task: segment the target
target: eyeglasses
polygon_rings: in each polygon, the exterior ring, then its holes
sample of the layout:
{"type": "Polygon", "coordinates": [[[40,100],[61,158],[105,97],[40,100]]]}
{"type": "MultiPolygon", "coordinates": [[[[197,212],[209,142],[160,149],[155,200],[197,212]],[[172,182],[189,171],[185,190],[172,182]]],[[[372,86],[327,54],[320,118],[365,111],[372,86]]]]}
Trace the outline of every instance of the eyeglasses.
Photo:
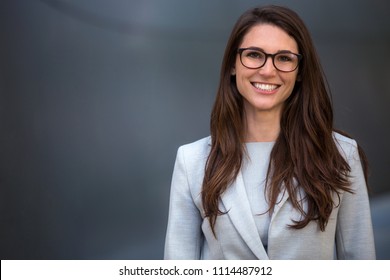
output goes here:
{"type": "Polygon", "coordinates": [[[278,70],[282,72],[291,72],[297,69],[300,62],[302,58],[302,55],[293,53],[289,51],[284,51],[278,52],[274,54],[268,54],[257,48],[239,48],[238,51],[242,65],[250,69],[258,69],[262,67],[266,64],[267,58],[271,56],[274,67],[278,70]]]}

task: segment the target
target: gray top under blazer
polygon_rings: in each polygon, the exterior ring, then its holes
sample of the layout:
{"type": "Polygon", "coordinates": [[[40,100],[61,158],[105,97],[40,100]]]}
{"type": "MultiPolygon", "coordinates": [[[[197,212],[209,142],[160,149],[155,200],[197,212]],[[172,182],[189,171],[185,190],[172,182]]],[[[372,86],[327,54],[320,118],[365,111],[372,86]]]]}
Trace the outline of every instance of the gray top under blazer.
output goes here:
{"type": "Polygon", "coordinates": [[[221,196],[219,206],[220,210],[228,213],[217,217],[215,228],[217,239],[213,234],[208,221],[205,217],[200,194],[204,175],[205,164],[210,150],[211,139],[208,137],[187,145],[181,146],[178,151],[172,178],[169,213],[164,255],[164,259],[301,259],[375,259],[375,250],[371,218],[368,195],[356,142],[335,132],[334,137],[340,151],[347,161],[351,168],[350,178],[352,185],[353,194],[345,192],[340,195],[340,205],[334,208],[324,232],[320,231],[317,223],[312,221],[304,228],[299,230],[288,228],[292,221],[300,218],[299,212],[293,208],[287,192],[280,193],[279,202],[274,209],[268,229],[268,247],[266,252],[261,241],[250,207],[241,171],[236,179],[221,196]]]}

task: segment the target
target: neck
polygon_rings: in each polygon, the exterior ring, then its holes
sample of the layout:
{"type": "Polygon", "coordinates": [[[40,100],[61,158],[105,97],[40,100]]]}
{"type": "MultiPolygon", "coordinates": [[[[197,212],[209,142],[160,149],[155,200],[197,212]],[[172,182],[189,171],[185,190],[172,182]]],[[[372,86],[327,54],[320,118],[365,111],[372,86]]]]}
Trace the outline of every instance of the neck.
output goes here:
{"type": "Polygon", "coordinates": [[[245,130],[245,142],[271,142],[276,141],[279,135],[280,131],[280,114],[273,112],[247,112],[245,117],[246,121],[245,130]]]}

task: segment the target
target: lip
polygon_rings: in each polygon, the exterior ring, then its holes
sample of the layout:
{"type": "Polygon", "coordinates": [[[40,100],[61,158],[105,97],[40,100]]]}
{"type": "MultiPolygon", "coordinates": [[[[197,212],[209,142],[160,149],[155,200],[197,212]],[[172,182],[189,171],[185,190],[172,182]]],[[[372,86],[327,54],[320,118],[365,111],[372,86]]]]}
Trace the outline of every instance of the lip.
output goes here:
{"type": "Polygon", "coordinates": [[[281,85],[277,84],[268,83],[256,82],[251,82],[252,87],[254,88],[256,92],[267,95],[275,94],[277,92],[281,85]]]}

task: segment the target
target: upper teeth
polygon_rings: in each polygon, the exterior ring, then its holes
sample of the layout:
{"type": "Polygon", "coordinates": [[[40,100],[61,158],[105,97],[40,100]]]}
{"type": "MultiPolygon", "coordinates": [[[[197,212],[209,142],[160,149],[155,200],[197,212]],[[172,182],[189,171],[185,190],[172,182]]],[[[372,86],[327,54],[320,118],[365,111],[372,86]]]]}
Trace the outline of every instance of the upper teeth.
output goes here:
{"type": "Polygon", "coordinates": [[[275,85],[267,84],[257,83],[253,83],[253,85],[257,88],[261,90],[270,91],[274,90],[279,86],[275,85]]]}

